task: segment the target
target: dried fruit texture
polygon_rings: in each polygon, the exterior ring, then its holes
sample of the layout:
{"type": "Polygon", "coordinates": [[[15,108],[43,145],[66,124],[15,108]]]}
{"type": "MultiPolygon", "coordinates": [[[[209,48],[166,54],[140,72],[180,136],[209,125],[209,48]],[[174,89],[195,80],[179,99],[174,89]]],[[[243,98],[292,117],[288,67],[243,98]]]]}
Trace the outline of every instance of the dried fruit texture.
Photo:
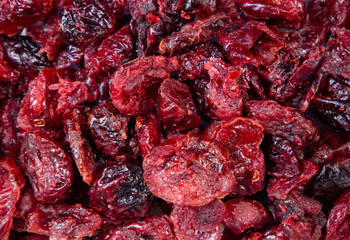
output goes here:
{"type": "Polygon", "coordinates": [[[206,42],[189,49],[187,48],[180,50],[176,55],[179,61],[180,66],[177,72],[178,77],[182,80],[190,79],[192,80],[198,78],[206,77],[207,73],[204,68],[204,64],[209,61],[214,60],[216,57],[221,59],[225,57],[225,53],[220,45],[213,42],[206,42]]]}
{"type": "Polygon", "coordinates": [[[10,82],[14,83],[17,82],[21,74],[20,73],[17,69],[12,68],[6,60],[5,61],[4,51],[0,43],[0,82],[10,82]]]}
{"type": "Polygon", "coordinates": [[[98,106],[94,107],[89,116],[88,122],[91,135],[97,147],[104,153],[110,156],[115,158],[119,155],[127,154],[133,152],[132,145],[132,139],[131,132],[128,127],[129,123],[129,117],[120,113],[111,103],[105,103],[98,106]]]}
{"type": "Polygon", "coordinates": [[[279,178],[283,177],[290,178],[295,176],[300,173],[299,166],[299,162],[300,160],[298,155],[296,146],[294,145],[288,140],[282,137],[276,136],[267,137],[267,148],[265,154],[267,161],[268,171],[269,175],[279,178]]]}
{"type": "Polygon", "coordinates": [[[255,230],[262,229],[270,224],[272,220],[270,214],[266,208],[260,203],[254,200],[235,199],[231,199],[225,203],[226,211],[224,219],[225,223],[230,229],[233,233],[238,235],[242,233],[248,229],[253,229],[255,230]]]}
{"type": "Polygon", "coordinates": [[[348,239],[350,234],[350,222],[349,216],[350,212],[350,208],[349,204],[350,200],[350,191],[348,190],[347,190],[337,199],[330,213],[329,214],[326,229],[327,233],[326,234],[326,240],[333,240],[348,239]]]}
{"type": "Polygon", "coordinates": [[[64,69],[75,66],[74,65],[74,64],[78,64],[83,57],[84,55],[84,47],[70,45],[64,44],[53,63],[56,68],[62,70],[60,69],[64,69]]]}
{"type": "Polygon", "coordinates": [[[19,200],[22,189],[23,190],[26,180],[23,175],[16,163],[15,160],[8,156],[2,156],[0,159],[0,207],[0,239],[8,239],[11,230],[13,226],[13,217],[15,213],[16,207],[16,202],[19,200]]]}
{"type": "Polygon", "coordinates": [[[136,116],[154,109],[155,107],[157,96],[157,92],[160,85],[163,80],[170,77],[170,73],[178,69],[178,62],[175,57],[167,58],[163,56],[150,56],[152,57],[139,58],[122,65],[115,73],[111,82],[110,81],[109,90],[110,96],[115,106],[121,113],[136,116]]]}
{"type": "Polygon", "coordinates": [[[262,20],[267,20],[271,24],[279,25],[280,26],[294,28],[298,27],[302,24],[306,14],[305,7],[305,0],[297,0],[288,2],[279,0],[274,1],[262,0],[235,0],[234,2],[238,8],[242,11],[244,16],[249,19],[262,20]]]}
{"type": "Polygon", "coordinates": [[[58,90],[58,93],[60,96],[57,101],[58,101],[58,106],[57,104],[56,112],[59,114],[63,112],[68,109],[71,109],[92,99],[92,97],[89,91],[87,86],[82,82],[78,81],[72,82],[70,80],[64,79],[60,79],[58,83],[53,84],[49,86],[49,90],[58,90]]]}
{"type": "Polygon", "coordinates": [[[60,47],[64,44],[65,40],[60,33],[60,20],[56,13],[56,11],[52,11],[46,16],[41,25],[35,25],[28,28],[28,36],[32,37],[34,41],[42,45],[39,52],[46,53],[48,60],[53,61],[59,51],[60,47]]]}
{"type": "Polygon", "coordinates": [[[21,238],[19,239],[21,240],[49,240],[49,237],[47,236],[35,234],[29,234],[21,238]]]}
{"type": "Polygon", "coordinates": [[[320,239],[322,235],[321,231],[324,225],[324,219],[320,219],[316,218],[317,219],[305,218],[295,218],[291,217],[286,220],[282,221],[279,225],[272,227],[262,233],[251,233],[251,237],[243,237],[242,240],[254,240],[273,239],[284,240],[289,239],[312,240],[316,240],[320,239]]]}
{"type": "Polygon", "coordinates": [[[89,191],[90,201],[90,205],[103,216],[117,222],[130,221],[141,217],[145,217],[147,214],[151,204],[152,196],[143,181],[142,168],[136,165],[113,162],[109,162],[92,183],[89,191]]]}
{"type": "Polygon", "coordinates": [[[173,205],[173,209],[171,213],[170,218],[173,224],[174,228],[175,235],[177,239],[194,239],[203,240],[205,239],[220,240],[223,234],[224,226],[223,222],[225,211],[225,204],[220,200],[217,199],[204,206],[198,207],[183,206],[177,205],[173,205]]]}
{"type": "Polygon", "coordinates": [[[34,191],[35,197],[38,201],[45,202],[55,202],[63,199],[66,195],[72,183],[73,174],[72,163],[70,158],[52,139],[37,132],[38,133],[27,133],[22,143],[21,150],[20,161],[21,167],[29,179],[34,191]]]}
{"type": "Polygon", "coordinates": [[[335,0],[331,1],[317,0],[310,0],[308,5],[309,23],[311,25],[322,26],[326,26],[329,28],[333,26],[336,27],[346,27],[349,22],[350,7],[350,3],[345,0],[335,0]]]}
{"type": "Polygon", "coordinates": [[[12,36],[22,31],[24,27],[28,27],[38,22],[45,17],[46,14],[51,10],[52,6],[52,0],[33,1],[21,0],[20,1],[16,0],[9,0],[3,1],[0,5],[0,34],[6,34],[12,36]]]}
{"type": "Polygon", "coordinates": [[[271,201],[269,205],[269,209],[273,216],[275,221],[282,221],[287,219],[291,217],[296,217],[300,218],[308,216],[315,216],[321,213],[322,204],[316,200],[303,194],[301,191],[296,190],[289,193],[286,199],[283,200],[281,199],[271,201]]]}
{"type": "Polygon", "coordinates": [[[247,106],[248,115],[252,118],[260,123],[264,127],[264,132],[270,134],[274,136],[280,136],[286,138],[294,144],[298,146],[305,146],[317,140],[319,131],[318,126],[303,113],[291,107],[284,107],[280,105],[276,102],[272,100],[268,100],[258,101],[253,100],[248,103],[247,106]]]}
{"type": "Polygon", "coordinates": [[[318,94],[315,96],[311,102],[311,110],[317,115],[324,121],[332,127],[336,129],[341,129],[350,132],[350,106],[349,102],[350,86],[345,79],[339,78],[329,77],[326,81],[324,88],[320,90],[318,94]]]}
{"type": "Polygon", "coordinates": [[[64,128],[67,140],[70,144],[71,153],[81,176],[82,176],[84,182],[90,184],[93,180],[97,172],[97,168],[95,160],[95,156],[89,143],[86,137],[86,128],[83,115],[85,114],[84,109],[74,108],[75,109],[65,111],[63,116],[64,120],[64,128]]]}
{"type": "Polygon", "coordinates": [[[11,66],[29,78],[32,79],[37,76],[37,75],[41,69],[47,68],[51,67],[51,63],[49,62],[44,54],[40,53],[40,49],[36,43],[29,37],[23,36],[16,36],[12,38],[2,35],[0,39],[2,47],[4,51],[4,55],[5,59],[9,64],[11,66]]]}
{"type": "Polygon", "coordinates": [[[132,58],[134,50],[133,44],[134,42],[131,35],[130,28],[128,27],[124,27],[107,38],[106,38],[98,48],[98,51],[90,58],[88,63],[84,63],[91,68],[88,69],[93,73],[97,74],[101,72],[111,72],[117,68],[120,64],[128,61],[132,58]]]}
{"type": "Polygon", "coordinates": [[[56,69],[52,68],[42,70],[36,78],[30,82],[28,90],[25,95],[22,101],[21,108],[18,114],[17,120],[19,128],[20,128],[26,131],[30,131],[41,128],[46,127],[57,127],[62,125],[62,121],[61,117],[57,114],[56,110],[57,106],[56,94],[50,91],[49,90],[49,86],[54,83],[58,82],[58,79],[56,69]]]}
{"type": "Polygon", "coordinates": [[[137,131],[138,140],[140,145],[142,156],[145,157],[152,149],[160,144],[162,137],[162,127],[161,122],[157,115],[153,114],[149,114],[146,116],[138,116],[136,120],[135,130],[137,131]]]}
{"type": "Polygon", "coordinates": [[[299,163],[300,173],[295,176],[290,178],[284,177],[279,178],[273,177],[269,179],[266,190],[268,197],[272,199],[273,197],[277,199],[286,199],[289,192],[296,189],[301,188],[313,178],[318,172],[319,168],[317,164],[310,160],[305,160],[299,163]]]}
{"type": "Polygon", "coordinates": [[[73,1],[64,5],[61,14],[61,33],[70,44],[76,46],[85,46],[97,39],[108,36],[112,32],[114,25],[116,21],[116,17],[112,11],[106,3],[95,0],[88,0],[86,1],[73,1]]]}
{"type": "Polygon", "coordinates": [[[220,147],[211,140],[203,139],[191,133],[184,135],[176,135],[158,146],[153,148],[149,154],[144,158],[143,162],[144,176],[145,182],[152,193],[156,196],[165,200],[179,205],[200,206],[207,204],[216,198],[222,198],[231,192],[237,183],[235,176],[233,163],[229,158],[227,150],[220,147]]]}
{"type": "Polygon", "coordinates": [[[229,150],[230,160],[234,164],[235,174],[238,182],[232,194],[241,196],[254,194],[263,188],[265,181],[265,174],[266,168],[263,154],[259,147],[263,137],[263,127],[257,122],[247,118],[233,118],[232,120],[213,122],[206,130],[205,134],[207,138],[221,145],[225,148],[229,150]]]}
{"type": "Polygon", "coordinates": [[[281,41],[280,37],[272,30],[268,27],[265,22],[249,21],[245,25],[226,34],[218,37],[219,42],[224,48],[227,54],[228,58],[233,65],[248,64],[258,65],[259,64],[265,64],[267,56],[273,56],[284,45],[281,41]],[[268,41],[269,45],[269,51],[262,52],[261,48],[263,44],[267,44],[268,41]]]}
{"type": "Polygon", "coordinates": [[[16,157],[18,157],[19,153],[20,145],[20,141],[17,135],[18,130],[17,117],[20,107],[20,100],[12,98],[6,101],[0,109],[0,140],[0,144],[2,151],[6,154],[16,157]]]}
{"type": "Polygon", "coordinates": [[[175,238],[172,225],[168,217],[164,215],[165,216],[150,216],[142,220],[136,221],[123,226],[117,227],[110,227],[95,237],[94,240],[143,240],[147,239],[152,240],[175,240],[175,238]]]}
{"type": "Polygon", "coordinates": [[[231,66],[219,59],[215,59],[206,63],[204,67],[208,72],[210,79],[210,83],[208,89],[208,93],[209,103],[212,107],[212,111],[215,113],[216,117],[222,120],[229,119],[233,117],[241,116],[243,107],[243,98],[244,94],[241,90],[241,87],[237,81],[241,73],[240,69],[231,66]]]}
{"type": "Polygon", "coordinates": [[[101,226],[102,220],[100,216],[92,210],[84,207],[80,204],[69,205],[69,204],[40,205],[28,214],[28,220],[27,231],[30,232],[48,236],[53,240],[64,240],[81,239],[87,236],[92,236],[95,231],[101,226]]]}
{"type": "Polygon", "coordinates": [[[171,34],[162,40],[159,45],[159,53],[164,54],[186,47],[199,43],[204,42],[224,33],[225,29],[241,24],[243,22],[239,19],[234,19],[230,16],[224,13],[220,12],[198,21],[190,23],[185,24],[180,30],[171,34]]]}
{"type": "Polygon", "coordinates": [[[163,81],[159,88],[158,93],[158,98],[157,103],[158,109],[158,114],[163,124],[165,129],[172,131],[181,131],[199,127],[202,121],[197,112],[196,106],[193,101],[188,88],[187,85],[176,80],[170,78],[163,81]]]}
{"type": "Polygon", "coordinates": [[[342,192],[350,187],[349,184],[350,175],[349,177],[350,165],[350,144],[348,143],[331,152],[321,170],[315,179],[312,187],[313,195],[318,198],[323,200],[327,200],[332,203],[342,192]]]}

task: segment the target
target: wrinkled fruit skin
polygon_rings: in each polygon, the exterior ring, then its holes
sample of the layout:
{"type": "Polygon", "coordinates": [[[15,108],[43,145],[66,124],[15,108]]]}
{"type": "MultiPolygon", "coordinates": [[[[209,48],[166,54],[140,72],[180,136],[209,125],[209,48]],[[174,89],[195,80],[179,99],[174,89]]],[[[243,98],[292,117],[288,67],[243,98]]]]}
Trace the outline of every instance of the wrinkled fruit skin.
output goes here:
{"type": "Polygon", "coordinates": [[[63,199],[66,195],[72,183],[73,176],[72,161],[70,157],[49,137],[38,133],[27,133],[21,147],[20,164],[25,174],[28,178],[33,188],[36,199],[42,202],[55,202],[63,199]]]}
{"type": "Polygon", "coordinates": [[[178,135],[173,137],[156,147],[144,158],[143,165],[145,183],[154,195],[168,201],[179,205],[202,206],[217,198],[222,198],[231,192],[237,183],[233,166],[233,162],[229,158],[227,150],[220,147],[212,141],[198,137],[191,133],[184,135],[178,135]]]}
{"type": "Polygon", "coordinates": [[[204,206],[199,207],[195,207],[174,205],[170,217],[174,227],[175,236],[179,239],[207,239],[220,240],[223,234],[224,227],[223,220],[225,212],[225,204],[220,200],[217,199],[204,206]]]}
{"type": "Polygon", "coordinates": [[[135,165],[127,165],[110,162],[100,173],[93,182],[89,191],[90,201],[90,205],[98,212],[114,221],[129,221],[137,218],[146,216],[151,204],[152,197],[147,187],[143,182],[142,169],[135,165]]]}

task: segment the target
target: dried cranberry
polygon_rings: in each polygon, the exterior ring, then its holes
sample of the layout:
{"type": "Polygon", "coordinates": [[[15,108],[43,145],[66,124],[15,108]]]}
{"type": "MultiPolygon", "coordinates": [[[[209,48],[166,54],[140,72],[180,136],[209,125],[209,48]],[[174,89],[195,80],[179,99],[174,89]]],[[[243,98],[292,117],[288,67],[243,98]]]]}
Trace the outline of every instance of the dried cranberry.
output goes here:
{"type": "Polygon", "coordinates": [[[95,144],[104,153],[112,157],[115,157],[119,155],[125,154],[132,151],[131,141],[131,137],[129,129],[129,117],[122,114],[110,103],[106,103],[95,107],[91,112],[88,119],[89,129],[95,144]]]}
{"type": "Polygon", "coordinates": [[[271,217],[267,209],[257,201],[253,200],[235,199],[231,199],[225,203],[226,211],[225,215],[224,220],[227,226],[237,235],[242,233],[248,229],[254,229],[256,230],[261,229],[268,225],[271,221],[271,217]]]}
{"type": "Polygon", "coordinates": [[[170,78],[163,81],[159,88],[158,93],[158,114],[163,124],[165,129],[172,130],[180,131],[198,127],[202,122],[197,112],[196,107],[194,104],[188,88],[185,84],[170,78]]]}
{"type": "Polygon", "coordinates": [[[162,54],[168,53],[186,47],[209,40],[223,33],[226,28],[235,27],[233,26],[237,25],[243,22],[238,19],[233,19],[229,16],[221,12],[213,15],[201,20],[191,23],[186,24],[177,32],[173,33],[162,40],[159,45],[159,52],[162,54]]]}
{"type": "Polygon", "coordinates": [[[69,156],[50,138],[39,133],[27,133],[22,143],[21,149],[20,162],[21,166],[33,187],[35,196],[38,201],[47,202],[55,202],[63,199],[66,195],[72,183],[73,172],[72,167],[72,162],[69,156]]]}
{"type": "Polygon", "coordinates": [[[85,182],[89,184],[92,182],[96,174],[97,168],[95,160],[95,156],[89,143],[86,138],[86,127],[84,128],[84,113],[84,109],[73,108],[75,109],[67,110],[64,114],[64,128],[67,140],[70,144],[71,151],[72,155],[80,174],[85,182]]]}
{"type": "Polygon", "coordinates": [[[178,62],[176,58],[168,58],[161,56],[153,56],[145,58],[139,58],[122,65],[115,73],[111,82],[109,92],[114,105],[121,113],[136,116],[151,110],[155,107],[158,88],[163,80],[170,77],[170,73],[178,69],[178,62]]]}
{"type": "Polygon", "coordinates": [[[35,25],[28,28],[28,36],[32,36],[33,40],[42,45],[40,51],[41,52],[46,53],[48,60],[53,61],[56,57],[57,53],[58,53],[60,48],[64,43],[64,39],[60,33],[60,20],[56,13],[56,11],[52,11],[46,16],[41,25],[35,25]]]}
{"type": "Polygon", "coordinates": [[[181,205],[198,206],[204,205],[216,198],[221,198],[227,195],[232,191],[236,184],[233,162],[229,158],[227,150],[217,145],[211,140],[201,139],[192,133],[185,135],[176,135],[158,146],[153,148],[149,154],[144,158],[143,165],[145,182],[152,193],[157,196],[167,201],[181,205]]]}
{"type": "Polygon", "coordinates": [[[90,71],[94,73],[104,72],[114,70],[122,63],[126,62],[130,60],[133,54],[133,41],[129,27],[124,27],[107,38],[106,38],[99,47],[97,52],[92,56],[88,63],[85,62],[86,66],[90,66],[90,71]]]}
{"type": "Polygon", "coordinates": [[[113,29],[116,19],[116,17],[106,3],[95,0],[88,0],[84,1],[73,1],[63,6],[61,14],[61,32],[67,41],[71,44],[77,46],[85,46],[91,42],[99,38],[107,36],[110,34],[113,29]]]}
{"type": "Polygon", "coordinates": [[[207,128],[205,133],[208,138],[229,150],[230,158],[234,165],[235,172],[238,182],[232,194],[241,196],[244,195],[250,195],[259,191],[263,188],[265,181],[265,163],[263,154],[259,147],[263,137],[263,128],[259,123],[247,118],[234,118],[231,120],[214,122],[207,128]]]}
{"type": "Polygon", "coordinates": [[[51,67],[51,63],[47,59],[47,58],[44,54],[40,53],[40,49],[36,43],[29,37],[19,35],[12,38],[8,38],[7,36],[1,36],[1,44],[4,50],[5,59],[15,68],[25,75],[32,79],[38,74],[39,70],[51,67]]]}
{"type": "Polygon", "coordinates": [[[20,197],[21,191],[24,187],[25,181],[26,181],[23,175],[17,165],[15,161],[10,157],[6,156],[0,158],[0,216],[0,239],[8,239],[12,228],[13,222],[13,217],[15,213],[16,207],[16,203],[20,197]]]}
{"type": "Polygon", "coordinates": [[[176,55],[179,61],[180,66],[177,72],[177,74],[181,80],[192,79],[203,77],[207,76],[204,66],[205,63],[214,59],[215,58],[224,58],[225,54],[223,50],[219,45],[214,42],[208,42],[206,43],[200,44],[190,49],[186,48],[181,50],[176,55]]]}
{"type": "Polygon", "coordinates": [[[150,114],[144,117],[140,116],[138,116],[136,121],[135,130],[137,131],[138,139],[140,144],[141,152],[144,157],[155,147],[159,145],[162,138],[162,131],[161,133],[162,128],[160,120],[155,114],[150,114]]]}
{"type": "Polygon", "coordinates": [[[264,132],[276,136],[281,136],[287,139],[296,145],[300,146],[304,146],[318,139],[318,128],[316,124],[303,113],[293,108],[289,107],[284,107],[280,105],[276,102],[271,100],[264,100],[262,101],[250,101],[247,107],[248,115],[260,123],[264,128],[264,132]]]}
{"type": "Polygon", "coordinates": [[[171,214],[170,218],[173,224],[174,228],[175,236],[179,239],[207,239],[220,240],[223,234],[224,227],[223,220],[225,212],[225,206],[223,202],[217,199],[204,206],[199,207],[195,207],[174,205],[171,214]]]}
{"type": "Polygon", "coordinates": [[[130,221],[137,218],[146,216],[150,207],[152,197],[147,187],[143,182],[142,169],[135,165],[118,163],[114,162],[109,162],[92,183],[89,192],[91,206],[102,215],[114,221],[120,222],[125,221],[130,221]]]}
{"type": "Polygon", "coordinates": [[[52,6],[52,0],[33,1],[23,0],[25,1],[12,0],[8,0],[8,1],[0,3],[0,34],[4,33],[11,36],[19,33],[22,29],[38,22],[45,17],[46,14],[51,10],[52,6]]]}
{"type": "Polygon", "coordinates": [[[60,69],[64,69],[75,66],[74,65],[74,64],[78,64],[83,57],[84,55],[84,47],[78,46],[69,45],[65,44],[61,49],[53,63],[56,68],[62,70],[60,69]]]}
{"type": "Polygon", "coordinates": [[[22,101],[21,108],[18,114],[17,121],[20,128],[26,131],[31,131],[35,129],[39,129],[45,127],[57,127],[62,126],[62,118],[58,115],[56,111],[57,105],[57,99],[56,94],[52,92],[48,89],[51,84],[57,83],[58,79],[56,70],[52,68],[42,70],[39,74],[34,80],[30,82],[28,91],[26,93],[22,101]]]}
{"type": "Polygon", "coordinates": [[[329,240],[333,239],[336,240],[345,239],[349,237],[350,231],[349,227],[350,225],[349,221],[350,221],[349,217],[350,211],[349,202],[350,198],[350,194],[349,190],[347,190],[337,199],[330,213],[329,213],[326,230],[327,230],[326,238],[324,239],[329,240]]]}
{"type": "Polygon", "coordinates": [[[240,69],[231,66],[219,59],[215,59],[206,63],[203,67],[207,70],[210,77],[210,82],[208,90],[209,100],[216,117],[222,120],[229,119],[233,117],[241,116],[243,107],[243,94],[237,80],[241,73],[240,69]]]}

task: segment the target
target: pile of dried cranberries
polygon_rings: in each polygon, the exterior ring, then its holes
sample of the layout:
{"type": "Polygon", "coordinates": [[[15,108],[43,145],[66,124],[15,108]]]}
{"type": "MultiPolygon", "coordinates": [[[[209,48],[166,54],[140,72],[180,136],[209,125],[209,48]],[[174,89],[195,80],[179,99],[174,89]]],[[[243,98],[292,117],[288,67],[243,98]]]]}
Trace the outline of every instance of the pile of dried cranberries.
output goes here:
{"type": "Polygon", "coordinates": [[[350,2],[341,0],[70,0],[2,0],[0,4],[0,239],[5,240],[220,240],[260,240],[264,239],[285,240],[344,240],[350,237],[350,2]]]}

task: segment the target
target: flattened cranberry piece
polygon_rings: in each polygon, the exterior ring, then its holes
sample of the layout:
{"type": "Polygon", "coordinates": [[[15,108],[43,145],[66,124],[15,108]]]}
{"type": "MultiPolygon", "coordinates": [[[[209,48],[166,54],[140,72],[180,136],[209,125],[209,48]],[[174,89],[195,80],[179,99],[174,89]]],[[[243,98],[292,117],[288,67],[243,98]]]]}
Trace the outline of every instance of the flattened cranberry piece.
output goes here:
{"type": "Polygon", "coordinates": [[[232,194],[240,196],[249,195],[253,194],[259,191],[263,188],[265,181],[265,174],[266,168],[263,154],[259,147],[263,137],[263,127],[257,122],[247,118],[234,118],[231,120],[214,122],[206,129],[205,134],[208,138],[229,150],[230,158],[234,165],[235,172],[238,182],[232,194]]]}
{"type": "Polygon", "coordinates": [[[329,214],[326,228],[327,232],[326,236],[326,240],[334,240],[347,239],[350,235],[350,221],[349,217],[350,213],[350,191],[346,190],[336,201],[330,213],[329,214]]]}
{"type": "Polygon", "coordinates": [[[242,23],[242,20],[236,19],[234,20],[229,16],[222,12],[212,15],[207,18],[190,23],[185,24],[178,32],[174,32],[162,40],[159,45],[159,53],[164,54],[169,53],[181,48],[187,47],[199,43],[204,42],[224,33],[225,29],[229,28],[242,23]]]}
{"type": "Polygon", "coordinates": [[[270,215],[267,209],[263,205],[258,202],[254,200],[235,199],[231,199],[225,203],[226,211],[225,215],[224,220],[227,226],[237,235],[242,233],[248,229],[254,229],[256,230],[261,229],[270,224],[272,220],[270,215]]]}
{"type": "Polygon", "coordinates": [[[82,177],[84,182],[90,184],[94,178],[97,172],[97,168],[95,160],[95,156],[89,143],[87,139],[85,138],[86,134],[86,130],[84,127],[84,120],[83,115],[85,114],[83,109],[74,108],[74,109],[66,111],[63,116],[64,118],[64,128],[67,140],[70,144],[71,151],[72,155],[80,174],[82,177]]]}
{"type": "Polygon", "coordinates": [[[13,226],[13,217],[15,213],[16,207],[16,202],[19,200],[21,192],[24,187],[26,181],[24,177],[16,163],[15,160],[7,156],[0,157],[0,219],[0,239],[8,239],[11,230],[13,226]]]}
{"type": "Polygon", "coordinates": [[[149,210],[152,198],[151,194],[143,181],[142,171],[141,167],[135,165],[118,163],[114,162],[109,162],[92,183],[89,192],[91,206],[102,215],[116,222],[130,221],[137,218],[145,217],[149,210]]]}
{"type": "Polygon", "coordinates": [[[232,191],[236,184],[233,162],[229,158],[227,150],[219,146],[211,140],[201,139],[192,133],[185,135],[178,135],[171,138],[158,146],[153,148],[149,154],[144,158],[143,165],[145,182],[152,193],[158,197],[170,202],[181,205],[198,206],[202,206],[217,198],[221,198],[227,195],[232,191]]]}
{"type": "Polygon", "coordinates": [[[323,205],[318,201],[314,199],[303,194],[302,191],[297,190],[289,193],[286,199],[276,199],[270,202],[269,206],[268,206],[276,222],[277,221],[282,221],[287,219],[291,217],[299,217],[301,218],[307,216],[315,216],[319,214],[323,205]]]}
{"type": "Polygon", "coordinates": [[[21,0],[20,1],[16,0],[8,0],[0,3],[0,34],[6,34],[12,36],[22,31],[22,29],[38,22],[45,17],[46,14],[51,10],[52,6],[52,0],[33,1],[21,0]]]}
{"type": "Polygon", "coordinates": [[[28,91],[26,93],[22,101],[21,108],[18,114],[17,120],[19,128],[28,131],[45,127],[58,127],[62,126],[62,118],[58,115],[56,111],[57,105],[57,98],[55,93],[49,91],[49,84],[57,83],[58,79],[56,70],[52,68],[42,70],[36,78],[30,82],[28,91]]]}
{"type": "Polygon", "coordinates": [[[0,143],[1,148],[5,154],[8,154],[17,158],[19,154],[20,144],[20,140],[18,139],[17,132],[18,130],[17,117],[20,107],[20,100],[13,98],[8,99],[0,109],[0,115],[1,113],[0,120],[0,143]]]}
{"type": "Polygon", "coordinates": [[[171,213],[170,218],[173,224],[174,228],[175,235],[177,239],[207,239],[220,240],[223,234],[224,226],[223,222],[225,211],[225,207],[224,203],[220,200],[217,199],[204,206],[198,207],[182,206],[178,205],[174,205],[171,213]]]}
{"type": "Polygon", "coordinates": [[[106,3],[95,0],[87,0],[85,1],[73,1],[63,6],[61,14],[61,32],[67,41],[71,44],[77,46],[85,46],[95,40],[99,38],[107,36],[113,29],[116,19],[116,17],[106,3]]]}
{"type": "Polygon", "coordinates": [[[121,113],[136,116],[151,110],[155,108],[158,88],[163,80],[170,77],[170,73],[178,69],[178,62],[175,57],[167,58],[163,56],[150,56],[152,57],[139,58],[120,66],[119,70],[116,71],[110,84],[109,93],[114,105],[121,113]]]}
{"type": "Polygon", "coordinates": [[[92,98],[87,86],[82,82],[78,81],[72,82],[66,79],[60,79],[58,83],[53,84],[49,86],[49,90],[58,90],[58,93],[60,96],[57,101],[58,101],[58,106],[57,104],[56,112],[59,114],[65,111],[65,110],[73,108],[80,104],[82,104],[86,102],[86,101],[90,101],[92,98]]]}
{"type": "Polygon", "coordinates": [[[281,137],[276,136],[267,137],[267,142],[268,146],[265,155],[268,161],[268,173],[273,176],[279,178],[283,177],[290,178],[295,176],[300,173],[299,166],[299,159],[296,151],[296,147],[288,140],[281,137]]]}
{"type": "Polygon", "coordinates": [[[159,145],[162,138],[162,127],[161,122],[157,115],[153,114],[150,114],[146,116],[138,116],[136,120],[135,130],[137,131],[138,139],[140,145],[142,156],[144,157],[155,147],[159,145]]]}
{"type": "Polygon", "coordinates": [[[199,127],[202,121],[197,112],[196,106],[194,104],[187,85],[176,80],[170,78],[163,81],[159,88],[158,93],[158,114],[163,124],[165,129],[172,130],[180,131],[189,129],[199,127]]]}
{"type": "Polygon", "coordinates": [[[22,143],[21,149],[20,162],[21,166],[29,180],[33,188],[36,199],[43,202],[55,202],[65,197],[72,183],[73,173],[72,162],[69,156],[50,138],[39,133],[27,133],[22,143]]]}
{"type": "Polygon", "coordinates": [[[208,90],[210,105],[212,105],[213,110],[216,116],[217,117],[222,120],[229,119],[233,117],[241,116],[243,107],[243,94],[237,80],[241,74],[241,70],[227,64],[220,59],[216,59],[206,63],[203,67],[207,70],[210,77],[210,82],[208,90]]]}
{"type": "Polygon", "coordinates": [[[224,58],[226,54],[220,46],[214,42],[206,42],[208,43],[203,43],[196,46],[191,49],[186,48],[182,50],[176,55],[179,61],[180,66],[177,72],[178,75],[181,80],[192,79],[203,77],[207,76],[204,66],[205,63],[214,59],[215,58],[220,58],[220,59],[224,58]]]}
{"type": "Polygon", "coordinates": [[[300,163],[300,174],[297,175],[291,178],[281,177],[283,178],[270,178],[268,182],[267,189],[266,189],[268,197],[272,198],[273,197],[277,199],[286,199],[289,192],[296,189],[300,188],[303,186],[313,178],[317,173],[319,169],[318,165],[312,161],[310,160],[305,160],[300,163]]]}
{"type": "Polygon", "coordinates": [[[322,26],[326,26],[329,28],[333,26],[336,27],[346,27],[349,22],[350,7],[350,3],[348,1],[340,0],[327,1],[321,0],[310,0],[308,6],[309,21],[310,25],[322,26]]]}
{"type": "Polygon", "coordinates": [[[64,39],[60,33],[60,20],[56,13],[56,11],[52,11],[46,16],[41,25],[35,25],[28,28],[28,36],[32,37],[34,41],[42,45],[39,52],[46,53],[48,60],[53,61],[58,53],[60,48],[64,43],[64,39]]]}
{"type": "Polygon", "coordinates": [[[1,44],[3,48],[4,52],[5,59],[9,62],[9,64],[31,79],[37,76],[38,72],[42,69],[51,67],[52,65],[47,59],[45,55],[40,52],[40,48],[38,46],[30,37],[22,36],[19,35],[12,38],[5,36],[1,36],[1,44]]]}
{"type": "Polygon", "coordinates": [[[332,151],[327,159],[321,170],[315,179],[312,188],[313,194],[316,198],[326,200],[332,202],[345,190],[350,187],[350,177],[349,173],[350,169],[350,143],[348,143],[332,151]]]}
{"type": "Polygon", "coordinates": [[[65,69],[66,69],[73,66],[74,64],[78,64],[83,57],[84,55],[84,47],[80,46],[76,46],[64,44],[61,50],[56,57],[53,63],[56,68],[60,70],[65,69]]]}
{"type": "Polygon", "coordinates": [[[250,19],[263,20],[267,20],[273,24],[279,25],[285,27],[290,27],[294,28],[300,26],[305,15],[305,0],[300,0],[288,2],[281,0],[274,1],[262,0],[234,0],[236,6],[240,8],[246,18],[250,19]]]}
{"type": "Polygon", "coordinates": [[[145,219],[130,223],[126,225],[118,227],[109,227],[95,237],[94,240],[143,240],[147,239],[152,240],[176,240],[173,232],[173,228],[168,216],[150,216],[145,219]]]}
{"type": "Polygon", "coordinates": [[[133,47],[133,41],[129,27],[124,27],[107,38],[103,40],[102,44],[99,46],[98,51],[90,58],[88,63],[84,63],[91,67],[90,71],[94,73],[103,72],[107,72],[115,69],[122,63],[129,61],[132,57],[134,48],[133,47]]]}
{"type": "Polygon", "coordinates": [[[311,120],[303,113],[293,108],[289,107],[284,107],[280,105],[276,102],[272,100],[264,100],[262,101],[250,101],[247,106],[248,115],[261,124],[264,128],[264,132],[276,136],[281,136],[287,139],[296,145],[300,146],[304,146],[318,139],[318,134],[319,130],[316,124],[311,120]]]}
{"type": "Polygon", "coordinates": [[[250,235],[241,239],[244,240],[257,240],[272,239],[285,240],[289,239],[308,240],[316,240],[320,239],[322,235],[321,231],[324,225],[324,219],[299,218],[291,217],[286,220],[282,221],[279,225],[271,227],[263,233],[251,233],[250,235]]]}
{"type": "Polygon", "coordinates": [[[119,155],[125,154],[133,150],[131,143],[131,134],[128,127],[129,121],[129,117],[120,113],[111,103],[105,103],[98,106],[94,107],[89,116],[88,122],[91,135],[97,147],[102,150],[102,152],[112,157],[115,157],[119,155]]]}
{"type": "Polygon", "coordinates": [[[33,211],[29,213],[27,231],[30,232],[48,236],[54,240],[60,240],[81,239],[87,236],[92,236],[95,231],[100,227],[102,220],[100,216],[92,210],[85,208],[79,204],[70,205],[68,204],[56,204],[54,205],[40,205],[33,211]]]}

